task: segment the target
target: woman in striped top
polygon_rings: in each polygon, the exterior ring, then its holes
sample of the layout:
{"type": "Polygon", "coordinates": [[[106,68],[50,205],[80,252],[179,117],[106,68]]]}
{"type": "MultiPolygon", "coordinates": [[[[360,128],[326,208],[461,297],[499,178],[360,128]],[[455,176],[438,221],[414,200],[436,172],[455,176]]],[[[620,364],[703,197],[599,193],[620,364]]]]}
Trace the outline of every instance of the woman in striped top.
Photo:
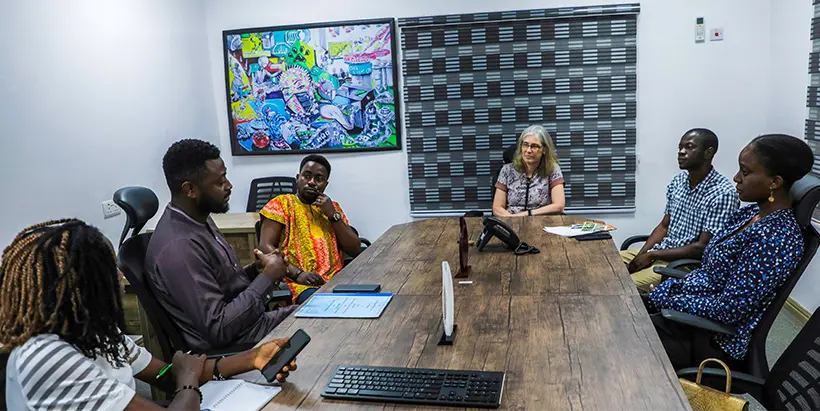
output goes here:
{"type": "MultiPolygon", "coordinates": [[[[173,359],[172,378],[154,379],[165,365],[122,333],[124,318],[119,285],[120,276],[112,246],[99,230],[78,220],[60,220],[35,225],[22,231],[4,251],[0,271],[0,347],[11,352],[7,367],[6,384],[7,408],[15,410],[63,409],[68,410],[153,410],[162,408],[135,394],[135,377],[176,394],[168,409],[198,410],[201,399],[200,384],[212,379],[263,368],[285,341],[273,341],[252,350],[215,361],[200,355],[188,355],[177,352],[173,359]]],[[[295,367],[293,363],[276,376],[282,381],[295,367]]]]}

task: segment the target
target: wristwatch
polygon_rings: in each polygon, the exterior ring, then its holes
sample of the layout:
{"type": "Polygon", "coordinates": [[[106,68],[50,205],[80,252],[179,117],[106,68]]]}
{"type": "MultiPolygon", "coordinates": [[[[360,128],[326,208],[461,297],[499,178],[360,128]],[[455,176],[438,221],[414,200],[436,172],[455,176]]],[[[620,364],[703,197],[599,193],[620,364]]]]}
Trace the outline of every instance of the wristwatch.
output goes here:
{"type": "Polygon", "coordinates": [[[330,221],[333,222],[338,222],[342,220],[342,217],[340,213],[338,212],[336,212],[331,216],[330,221]]]}

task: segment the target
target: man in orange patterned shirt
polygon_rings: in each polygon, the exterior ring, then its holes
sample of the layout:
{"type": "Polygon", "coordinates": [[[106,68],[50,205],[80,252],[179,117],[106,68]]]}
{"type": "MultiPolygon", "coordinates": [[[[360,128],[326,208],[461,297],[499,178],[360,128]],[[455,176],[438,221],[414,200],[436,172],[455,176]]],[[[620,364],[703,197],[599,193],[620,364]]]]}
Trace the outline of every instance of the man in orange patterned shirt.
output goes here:
{"type": "Polygon", "coordinates": [[[324,192],[328,184],[331,167],[327,159],[319,155],[309,155],[302,160],[297,178],[297,193],[276,196],[260,211],[262,223],[259,249],[267,253],[277,249],[282,251],[289,265],[285,281],[292,293],[295,303],[302,303],[343,267],[343,252],[355,257],[361,250],[360,238],[349,226],[346,218],[338,203],[332,201],[324,192]]]}

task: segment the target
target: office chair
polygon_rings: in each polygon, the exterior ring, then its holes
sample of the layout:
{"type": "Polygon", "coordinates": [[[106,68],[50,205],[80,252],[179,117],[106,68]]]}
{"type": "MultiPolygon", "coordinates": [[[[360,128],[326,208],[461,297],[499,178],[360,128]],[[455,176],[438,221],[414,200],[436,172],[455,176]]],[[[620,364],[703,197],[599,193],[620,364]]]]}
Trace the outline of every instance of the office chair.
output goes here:
{"type": "Polygon", "coordinates": [[[114,193],[113,200],[126,213],[126,222],[121,235],[119,245],[122,245],[130,229],[132,237],[138,234],[147,222],[156,214],[159,205],[157,196],[151,189],[144,187],[132,186],[121,188],[114,193]]]}
{"type": "MultiPolygon", "coordinates": [[[[770,305],[765,309],[760,321],[754,329],[746,357],[738,370],[758,378],[765,379],[769,372],[765,349],[766,338],[775,319],[787,300],[791,292],[809,264],[820,245],[820,236],[812,223],[812,214],[820,201],[820,179],[812,175],[808,175],[793,184],[790,192],[793,202],[793,208],[797,221],[803,232],[804,240],[804,250],[803,255],[794,272],[777,292],[770,305]]],[[[673,321],[717,333],[732,335],[736,332],[734,327],[692,315],[671,310],[663,309],[662,314],[667,321],[673,321]]],[[[664,269],[658,268],[656,272],[668,276],[672,275],[678,278],[684,278],[688,273],[668,268],[664,269]]]]}
{"type": "Polygon", "coordinates": [[[6,374],[7,364],[10,356],[10,352],[0,352],[0,407],[6,404],[5,390],[6,382],[6,374]]]}
{"type": "MultiPolygon", "coordinates": [[[[513,162],[515,154],[517,147],[517,143],[505,148],[502,155],[503,163],[495,172],[492,177],[492,182],[490,187],[491,197],[491,205],[492,203],[492,197],[494,197],[495,190],[495,186],[497,182],[500,172],[504,165],[508,164],[513,162]]],[[[484,216],[484,212],[479,210],[469,210],[464,213],[463,217],[480,217],[484,216]]],[[[492,215],[492,204],[490,207],[490,215],[492,215]]]]}
{"type": "Polygon", "coordinates": [[[504,149],[502,157],[503,161],[502,166],[497,169],[493,177],[492,184],[492,189],[494,193],[496,183],[500,174],[500,172],[504,165],[512,163],[514,159],[516,148],[517,150],[517,143],[511,145],[504,149]]]}
{"type": "MultiPolygon", "coordinates": [[[[163,360],[168,363],[172,361],[174,353],[178,350],[185,352],[191,349],[187,344],[171,319],[154,294],[146,278],[144,267],[145,256],[152,233],[144,233],[128,239],[121,247],[118,256],[120,269],[128,280],[146,314],[159,343],[163,360]]],[[[252,343],[247,343],[224,348],[209,350],[200,353],[212,358],[229,355],[250,349],[256,344],[252,343]]],[[[272,301],[291,302],[291,295],[289,291],[274,291],[272,301]]]]}
{"type": "Polygon", "coordinates": [[[246,212],[259,212],[273,198],[281,194],[292,194],[296,192],[296,179],[293,177],[264,177],[254,179],[251,183],[246,212]]]}
{"type": "MultiPolygon", "coordinates": [[[[350,227],[359,238],[361,243],[360,253],[373,244],[367,239],[359,236],[358,230],[355,227],[351,226],[350,227]]],[[[343,252],[344,257],[344,261],[343,265],[346,266],[352,262],[356,258],[351,256],[350,256],[343,252]]]]}
{"type": "MultiPolygon", "coordinates": [[[[820,359],[820,309],[817,309],[809,320],[775,363],[768,376],[760,377],[732,370],[732,392],[738,394],[748,393],[758,400],[766,410],[816,410],[820,409],[820,359]]],[[[725,382],[725,369],[705,368],[703,376],[702,384],[723,390],[725,382]]],[[[697,368],[686,368],[677,372],[679,377],[694,380],[697,373],[697,368]]]]}

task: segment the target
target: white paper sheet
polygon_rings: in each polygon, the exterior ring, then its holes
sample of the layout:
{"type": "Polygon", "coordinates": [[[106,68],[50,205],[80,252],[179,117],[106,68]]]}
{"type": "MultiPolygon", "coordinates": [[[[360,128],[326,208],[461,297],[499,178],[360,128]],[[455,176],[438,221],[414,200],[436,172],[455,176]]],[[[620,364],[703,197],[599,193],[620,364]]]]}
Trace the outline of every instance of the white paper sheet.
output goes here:
{"type": "Polygon", "coordinates": [[[315,294],[295,313],[295,317],[310,318],[378,318],[386,307],[392,298],[392,293],[319,293],[315,294]]]}

